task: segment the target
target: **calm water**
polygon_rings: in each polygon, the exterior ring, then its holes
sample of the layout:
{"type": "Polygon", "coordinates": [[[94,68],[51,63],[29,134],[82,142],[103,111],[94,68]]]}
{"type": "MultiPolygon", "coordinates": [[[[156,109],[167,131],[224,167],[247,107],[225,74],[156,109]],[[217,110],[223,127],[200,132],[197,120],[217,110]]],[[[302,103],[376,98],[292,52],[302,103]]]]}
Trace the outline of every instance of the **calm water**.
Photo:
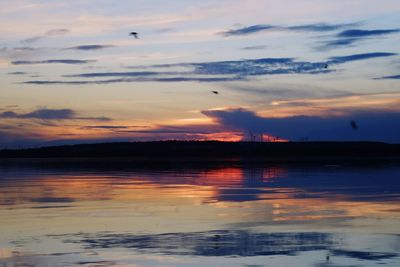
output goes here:
{"type": "Polygon", "coordinates": [[[210,166],[155,168],[100,167],[75,165],[45,167],[41,165],[2,165],[0,171],[0,267],[19,266],[97,266],[241,266],[250,267],[273,266],[400,266],[400,165],[361,166],[316,164],[308,166],[284,165],[243,166],[210,166]]]}

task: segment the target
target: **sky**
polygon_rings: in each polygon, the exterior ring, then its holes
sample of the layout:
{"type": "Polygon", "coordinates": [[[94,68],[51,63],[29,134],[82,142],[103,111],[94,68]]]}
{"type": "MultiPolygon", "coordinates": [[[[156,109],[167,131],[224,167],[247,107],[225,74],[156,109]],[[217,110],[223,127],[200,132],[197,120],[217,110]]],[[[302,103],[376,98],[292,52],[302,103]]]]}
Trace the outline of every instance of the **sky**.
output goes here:
{"type": "Polygon", "coordinates": [[[165,140],[223,140],[228,141],[251,140],[253,136],[267,140],[312,141],[376,141],[400,143],[400,18],[400,3],[396,0],[343,0],[333,1],[311,0],[183,0],[164,1],[158,0],[82,0],[62,1],[40,0],[0,0],[0,148],[21,147],[98,142],[165,140]],[[139,39],[128,35],[137,31],[139,39]]]}

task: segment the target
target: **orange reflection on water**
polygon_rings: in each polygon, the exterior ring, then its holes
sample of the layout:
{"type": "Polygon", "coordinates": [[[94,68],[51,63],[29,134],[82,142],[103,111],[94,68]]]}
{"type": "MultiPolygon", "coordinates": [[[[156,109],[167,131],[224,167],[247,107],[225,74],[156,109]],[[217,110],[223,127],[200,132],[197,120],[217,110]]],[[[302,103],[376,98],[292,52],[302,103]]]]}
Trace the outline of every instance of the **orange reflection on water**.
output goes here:
{"type": "Polygon", "coordinates": [[[168,202],[177,198],[196,198],[200,203],[200,199],[218,199],[218,195],[221,194],[220,188],[237,187],[249,187],[253,183],[264,183],[272,179],[284,176],[286,172],[284,168],[276,167],[244,171],[244,169],[239,167],[224,167],[190,172],[191,173],[179,172],[158,173],[151,175],[136,173],[116,176],[98,175],[44,175],[30,179],[24,179],[16,181],[10,181],[8,185],[3,183],[3,190],[0,190],[5,199],[12,199],[14,204],[32,203],[65,203],[81,201],[122,200],[144,200],[154,198],[160,199],[163,198],[168,202]]]}
{"type": "MultiPolygon", "coordinates": [[[[252,221],[277,222],[316,221],[324,219],[369,217],[376,218],[388,216],[400,216],[399,212],[394,214],[394,210],[398,209],[398,201],[357,200],[352,199],[352,195],[318,192],[314,193],[300,188],[273,187],[274,180],[287,175],[288,170],[282,167],[277,166],[268,168],[248,169],[237,167],[226,167],[186,171],[153,172],[155,173],[141,172],[121,173],[117,175],[86,174],[82,175],[44,175],[30,179],[14,180],[7,183],[3,182],[0,191],[0,202],[15,205],[23,205],[27,208],[46,206],[74,207],[83,206],[99,210],[103,209],[108,212],[113,208],[129,205],[131,214],[139,214],[141,210],[162,211],[164,215],[173,212],[167,216],[179,216],[173,213],[175,208],[179,210],[186,208],[178,215],[187,219],[198,217],[202,210],[204,218],[223,218],[224,220],[245,222],[252,221]]],[[[0,209],[6,208],[11,205],[2,205],[0,209]]]]}
{"type": "Polygon", "coordinates": [[[225,168],[222,168],[207,170],[203,172],[199,175],[199,178],[202,184],[207,185],[221,186],[234,185],[242,184],[244,179],[244,175],[243,170],[242,168],[234,167],[229,167],[225,168]]]}

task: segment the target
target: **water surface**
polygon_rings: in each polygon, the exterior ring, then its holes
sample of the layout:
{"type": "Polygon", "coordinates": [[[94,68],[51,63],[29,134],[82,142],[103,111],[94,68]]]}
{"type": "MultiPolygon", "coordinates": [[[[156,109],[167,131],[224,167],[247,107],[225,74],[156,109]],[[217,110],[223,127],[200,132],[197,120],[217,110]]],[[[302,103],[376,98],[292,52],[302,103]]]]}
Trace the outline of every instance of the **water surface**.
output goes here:
{"type": "Polygon", "coordinates": [[[83,166],[70,163],[53,166],[26,164],[0,164],[0,266],[118,266],[245,266],[249,267],[274,266],[400,266],[400,168],[395,164],[374,165],[334,164],[290,165],[234,165],[158,166],[144,167],[133,165],[128,167],[100,165],[83,166]]]}

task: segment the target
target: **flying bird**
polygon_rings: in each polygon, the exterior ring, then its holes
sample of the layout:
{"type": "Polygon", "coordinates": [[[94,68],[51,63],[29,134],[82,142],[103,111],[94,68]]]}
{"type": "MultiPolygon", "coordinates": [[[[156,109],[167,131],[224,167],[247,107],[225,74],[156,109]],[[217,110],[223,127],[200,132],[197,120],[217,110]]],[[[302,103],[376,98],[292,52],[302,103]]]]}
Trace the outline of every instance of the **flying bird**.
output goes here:
{"type": "Polygon", "coordinates": [[[326,69],[330,66],[327,64],[325,64],[324,67],[326,69]]]}
{"type": "Polygon", "coordinates": [[[139,39],[138,34],[137,32],[130,32],[130,34],[128,35],[135,37],[135,39],[139,39]]]}
{"type": "Polygon", "coordinates": [[[350,122],[350,124],[353,129],[354,130],[358,130],[358,126],[356,122],[353,120],[350,122]]]}
{"type": "Polygon", "coordinates": [[[210,91],[213,93],[217,95],[220,93],[217,91],[210,91]]]}

